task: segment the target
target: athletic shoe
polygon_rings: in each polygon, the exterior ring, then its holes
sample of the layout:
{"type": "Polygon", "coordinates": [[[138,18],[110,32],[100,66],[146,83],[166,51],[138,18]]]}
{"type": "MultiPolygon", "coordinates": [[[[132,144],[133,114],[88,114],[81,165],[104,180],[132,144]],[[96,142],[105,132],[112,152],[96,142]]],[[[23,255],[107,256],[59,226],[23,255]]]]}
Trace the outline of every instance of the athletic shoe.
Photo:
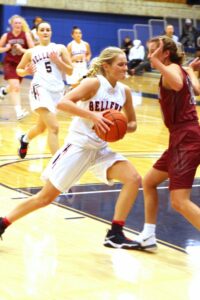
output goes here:
{"type": "Polygon", "coordinates": [[[5,230],[5,226],[4,228],[2,220],[4,218],[0,217],[0,237],[2,240],[2,234],[3,234],[5,230]]]}
{"type": "Polygon", "coordinates": [[[18,149],[18,153],[19,157],[23,159],[23,157],[24,159],[27,153],[28,147],[28,143],[24,142],[23,143],[23,139],[24,135],[22,135],[19,139],[20,144],[20,148],[18,149]]]}
{"type": "Polygon", "coordinates": [[[147,238],[145,238],[139,235],[136,239],[136,240],[140,245],[140,249],[138,250],[143,250],[149,252],[157,252],[158,246],[157,246],[155,234],[152,235],[147,238]]]}
{"type": "Polygon", "coordinates": [[[19,113],[17,113],[17,120],[20,120],[24,118],[29,115],[29,112],[24,110],[23,110],[19,113]]]}
{"type": "Polygon", "coordinates": [[[104,242],[104,246],[112,248],[123,249],[134,249],[136,250],[141,248],[139,247],[141,247],[139,243],[131,240],[125,237],[124,233],[122,231],[115,233],[112,232],[112,230],[109,230],[105,238],[104,242]]]}
{"type": "Polygon", "coordinates": [[[7,93],[5,91],[5,87],[3,86],[1,87],[0,88],[0,100],[4,100],[5,97],[7,93]]]}

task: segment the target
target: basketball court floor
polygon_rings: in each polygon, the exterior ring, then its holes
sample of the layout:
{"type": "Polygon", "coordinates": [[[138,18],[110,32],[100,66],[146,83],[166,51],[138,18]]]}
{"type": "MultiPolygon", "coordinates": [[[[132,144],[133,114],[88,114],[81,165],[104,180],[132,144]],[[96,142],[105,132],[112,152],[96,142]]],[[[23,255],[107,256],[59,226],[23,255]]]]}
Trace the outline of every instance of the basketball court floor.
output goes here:
{"type": "MultiPolygon", "coordinates": [[[[76,185],[72,187],[68,193],[61,194],[52,204],[25,217],[9,227],[0,243],[0,300],[94,300],[199,300],[200,290],[200,233],[170,207],[168,188],[168,181],[159,187],[160,204],[157,231],[159,249],[155,255],[139,251],[117,250],[104,247],[103,241],[111,222],[116,198],[121,188],[117,181],[111,188],[100,182],[88,171],[76,185]]],[[[40,178],[41,173],[51,157],[46,142],[45,133],[31,142],[26,159],[20,160],[17,155],[18,142],[17,137],[33,125],[36,119],[34,114],[30,113],[28,117],[20,121],[16,121],[13,108],[8,97],[0,103],[0,215],[4,216],[17,204],[38,191],[43,184],[40,178]]],[[[146,173],[167,146],[168,140],[168,133],[162,121],[157,98],[158,77],[146,75],[130,77],[125,81],[132,89],[138,124],[136,133],[128,134],[122,141],[110,143],[110,147],[126,156],[133,164],[142,176],[146,173]]],[[[142,230],[144,218],[143,207],[143,192],[141,187],[136,202],[126,222],[125,232],[128,237],[133,238],[142,230]]],[[[66,114],[59,112],[58,116],[60,127],[60,145],[64,141],[71,118],[66,114]]],[[[198,168],[192,192],[192,199],[200,206],[200,169],[198,168]]],[[[24,107],[30,110],[28,100],[29,79],[25,79],[23,83],[22,96],[24,107]]],[[[4,83],[1,76],[0,85],[4,83]]],[[[199,106],[197,106],[198,112],[200,116],[199,106]]]]}

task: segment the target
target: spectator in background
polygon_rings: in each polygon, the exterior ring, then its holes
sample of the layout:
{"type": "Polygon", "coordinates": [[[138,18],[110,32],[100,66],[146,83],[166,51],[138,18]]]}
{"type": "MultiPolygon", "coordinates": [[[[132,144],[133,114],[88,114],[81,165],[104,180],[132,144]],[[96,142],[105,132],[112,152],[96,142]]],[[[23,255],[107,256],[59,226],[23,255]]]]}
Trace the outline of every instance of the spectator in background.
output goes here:
{"type": "Polygon", "coordinates": [[[138,66],[143,60],[144,62],[145,53],[145,49],[140,40],[135,39],[133,42],[133,46],[130,50],[129,54],[128,71],[129,74],[132,75],[131,72],[131,70],[138,66]]]}
{"type": "Polygon", "coordinates": [[[182,34],[179,41],[182,43],[183,47],[194,48],[195,46],[195,41],[197,33],[197,29],[194,27],[191,19],[187,19],[186,18],[185,23],[183,26],[182,34]]]}
{"type": "Polygon", "coordinates": [[[129,75],[142,75],[144,71],[145,72],[151,72],[152,70],[150,62],[148,58],[148,56],[146,52],[144,60],[140,62],[137,66],[129,71],[129,75]]]}
{"type": "Polygon", "coordinates": [[[27,23],[24,18],[18,15],[13,15],[9,20],[11,27],[11,31],[4,33],[0,39],[0,53],[5,53],[3,61],[3,65],[4,79],[8,81],[8,86],[0,88],[0,98],[4,99],[5,95],[9,94],[16,113],[17,120],[21,120],[23,118],[28,115],[28,112],[22,109],[21,104],[21,99],[20,90],[22,78],[16,72],[16,68],[21,59],[23,55],[27,50],[29,48],[31,48],[35,45],[31,37],[30,30],[27,23]]]}
{"type": "Polygon", "coordinates": [[[165,31],[164,34],[169,37],[173,39],[174,42],[177,43],[179,39],[178,36],[174,35],[174,26],[170,24],[169,24],[165,27],[165,31]]]}
{"type": "Polygon", "coordinates": [[[33,21],[33,26],[31,30],[32,38],[34,42],[35,45],[38,45],[39,43],[39,38],[37,33],[37,29],[36,28],[39,23],[43,22],[43,18],[38,16],[36,16],[33,21]]]}
{"type": "Polygon", "coordinates": [[[128,36],[127,36],[123,39],[122,43],[121,48],[124,52],[126,55],[128,61],[129,59],[129,54],[131,47],[132,49],[133,44],[131,38],[128,36]]]}
{"type": "Polygon", "coordinates": [[[72,30],[72,36],[73,40],[67,45],[67,49],[70,55],[73,65],[73,74],[70,76],[66,76],[67,83],[73,87],[77,85],[78,84],[80,79],[87,74],[88,70],[88,64],[91,58],[91,51],[90,46],[87,42],[82,40],[82,33],[80,28],[76,26],[74,26],[72,30]]]}

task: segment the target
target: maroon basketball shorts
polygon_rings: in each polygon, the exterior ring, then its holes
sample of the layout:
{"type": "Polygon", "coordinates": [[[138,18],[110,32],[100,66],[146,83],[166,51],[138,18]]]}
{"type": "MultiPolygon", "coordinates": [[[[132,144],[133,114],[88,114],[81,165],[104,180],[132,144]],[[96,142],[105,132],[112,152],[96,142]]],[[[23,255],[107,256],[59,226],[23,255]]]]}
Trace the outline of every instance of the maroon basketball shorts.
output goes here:
{"type": "Polygon", "coordinates": [[[14,79],[19,79],[21,82],[22,78],[23,77],[18,76],[17,72],[16,74],[16,69],[18,64],[13,62],[5,62],[3,66],[4,74],[4,78],[5,80],[14,79]]]}
{"type": "Polygon", "coordinates": [[[190,189],[192,186],[196,171],[197,168],[200,163],[200,127],[196,126],[186,130],[178,130],[170,135],[170,139],[169,148],[167,149],[153,166],[154,168],[164,172],[168,172],[169,180],[170,180],[169,187],[170,190],[181,189],[190,189]]]}

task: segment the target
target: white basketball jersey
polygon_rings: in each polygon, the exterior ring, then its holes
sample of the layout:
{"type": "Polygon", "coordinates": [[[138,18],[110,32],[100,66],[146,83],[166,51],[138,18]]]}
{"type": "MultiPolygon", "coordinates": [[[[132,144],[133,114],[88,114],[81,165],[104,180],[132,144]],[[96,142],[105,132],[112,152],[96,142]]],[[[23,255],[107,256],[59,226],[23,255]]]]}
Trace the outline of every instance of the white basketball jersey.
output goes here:
{"type": "MultiPolygon", "coordinates": [[[[77,105],[85,109],[92,111],[103,111],[109,109],[121,110],[126,100],[125,87],[122,83],[118,82],[114,88],[111,85],[105,77],[99,74],[97,77],[100,83],[100,86],[95,96],[88,100],[84,101],[78,101],[77,105]]],[[[67,142],[86,148],[92,148],[96,149],[105,147],[107,143],[98,137],[93,129],[94,123],[86,119],[77,116],[73,118],[73,120],[69,129],[69,134],[67,138],[67,142]]]]}
{"type": "Polygon", "coordinates": [[[36,71],[33,77],[32,84],[38,84],[42,86],[46,89],[53,92],[59,92],[63,90],[64,89],[63,74],[56,65],[50,60],[49,56],[52,51],[53,51],[57,52],[60,56],[61,52],[61,48],[63,45],[53,43],[48,44],[50,45],[44,46],[39,45],[32,48],[32,61],[36,66],[36,71]]]}
{"type": "Polygon", "coordinates": [[[77,43],[77,42],[73,40],[71,43],[71,55],[74,56],[78,55],[82,55],[86,56],[87,50],[87,49],[86,45],[84,41],[82,41],[79,43],[77,43]]]}

